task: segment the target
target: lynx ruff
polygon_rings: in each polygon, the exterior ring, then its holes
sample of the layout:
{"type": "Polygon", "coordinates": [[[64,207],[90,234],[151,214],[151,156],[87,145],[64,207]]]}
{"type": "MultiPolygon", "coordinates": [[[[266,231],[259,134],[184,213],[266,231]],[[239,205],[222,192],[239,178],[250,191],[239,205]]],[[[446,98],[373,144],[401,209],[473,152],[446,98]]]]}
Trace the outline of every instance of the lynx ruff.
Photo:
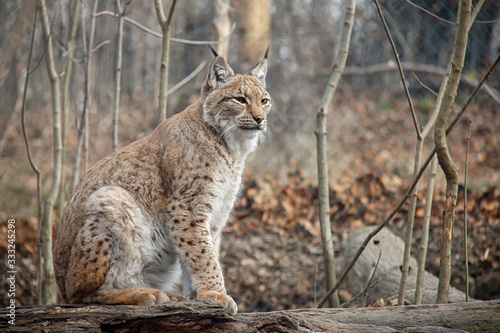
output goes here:
{"type": "Polygon", "coordinates": [[[267,67],[267,51],[263,60],[245,75],[235,74],[226,61],[212,49],[215,57],[210,66],[199,100],[180,113],[163,122],[149,135],[125,147],[94,165],[80,181],[65,209],[54,249],[55,271],[57,283],[66,302],[149,305],[184,299],[195,299],[220,305],[230,314],[237,313],[237,305],[226,292],[221,268],[214,251],[214,243],[228,219],[240,188],[245,159],[256,147],[267,128],[267,116],[271,108],[271,100],[265,86],[267,67]],[[183,297],[175,294],[176,286],[182,282],[183,297]]]}

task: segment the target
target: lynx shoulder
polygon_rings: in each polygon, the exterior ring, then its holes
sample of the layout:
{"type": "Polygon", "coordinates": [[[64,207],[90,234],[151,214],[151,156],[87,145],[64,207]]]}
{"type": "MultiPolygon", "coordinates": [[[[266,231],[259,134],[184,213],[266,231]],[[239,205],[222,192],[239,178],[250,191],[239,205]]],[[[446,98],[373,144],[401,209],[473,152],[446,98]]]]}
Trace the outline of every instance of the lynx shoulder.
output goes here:
{"type": "Polygon", "coordinates": [[[194,298],[223,306],[229,313],[237,313],[237,305],[226,292],[221,268],[214,251],[214,242],[227,222],[239,191],[245,159],[256,147],[267,128],[267,116],[271,108],[271,100],[266,88],[267,56],[245,75],[235,74],[227,62],[214,52],[215,57],[211,64],[198,101],[159,125],[150,135],[127,146],[94,165],[79,183],[65,209],[54,248],[54,258],[56,279],[65,301],[73,303],[86,302],[113,304],[156,304],[169,301],[194,298]],[[183,297],[173,294],[178,283],[183,285],[183,297]]]}

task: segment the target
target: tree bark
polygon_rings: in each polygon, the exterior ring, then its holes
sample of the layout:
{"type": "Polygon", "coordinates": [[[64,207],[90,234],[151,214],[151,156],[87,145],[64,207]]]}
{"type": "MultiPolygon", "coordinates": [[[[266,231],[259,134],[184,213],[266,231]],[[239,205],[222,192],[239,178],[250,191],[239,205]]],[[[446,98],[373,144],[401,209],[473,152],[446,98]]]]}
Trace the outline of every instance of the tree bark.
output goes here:
{"type": "Polygon", "coordinates": [[[425,203],[422,231],[422,237],[419,250],[417,265],[417,274],[415,292],[415,304],[419,305],[422,304],[424,279],[426,273],[425,270],[425,264],[427,255],[429,234],[431,213],[433,197],[437,167],[437,160],[435,155],[431,163],[430,174],[428,182],[425,203]]]}
{"type": "Polygon", "coordinates": [[[441,241],[440,270],[437,303],[448,303],[448,292],[451,275],[451,252],[452,230],[455,214],[458,192],[458,170],[453,161],[447,145],[446,136],[446,129],[454,103],[463,66],[468,37],[469,25],[469,21],[471,10],[471,0],[460,0],[455,37],[455,47],[450,62],[452,68],[449,79],[446,85],[443,100],[435,126],[434,139],[438,161],[446,177],[446,196],[445,209],[443,215],[443,229],[441,241]]]}
{"type": "Polygon", "coordinates": [[[219,43],[217,46],[217,53],[227,60],[228,57],[231,28],[232,15],[234,10],[230,3],[230,0],[214,0],[213,3],[214,13],[214,17],[213,22],[215,30],[215,38],[219,43]]]}
{"type": "MultiPolygon", "coordinates": [[[[319,199],[320,221],[326,276],[327,276],[327,291],[331,289],[336,284],[334,252],[331,234],[331,229],[329,195],[328,165],[327,158],[327,144],[326,140],[327,134],[327,115],[328,109],[341,77],[347,58],[353,24],[355,8],[355,1],[350,0],[346,0],[345,4],[342,33],[339,47],[331,75],[324,93],[316,115],[317,119],[317,123],[315,132],[317,140],[318,189],[319,193],[319,199]]],[[[330,306],[339,307],[338,293],[329,294],[329,300],[330,306]]],[[[319,307],[323,304],[325,300],[321,299],[319,307]]]]}
{"type": "Polygon", "coordinates": [[[85,40],[86,38],[84,24],[84,19],[82,16],[82,31],[85,56],[84,57],[85,70],[84,85],[84,100],[81,121],[78,130],[78,136],[76,149],[71,192],[74,190],[79,180],[80,170],[81,149],[84,138],[84,133],[88,131],[87,125],[88,119],[88,111],[91,98],[90,84],[91,82],[91,67],[93,55],[92,49],[93,49],[94,40],[96,25],[96,16],[99,0],[95,0],[92,13],[90,33],[88,45],[85,48],[85,40]]]}
{"type": "MultiPolygon", "coordinates": [[[[7,320],[0,321],[0,331],[5,332],[160,332],[308,332],[474,332],[498,332],[500,328],[500,300],[439,305],[408,306],[377,308],[339,309],[303,309],[262,313],[247,313],[230,316],[218,307],[197,302],[173,303],[157,306],[64,305],[37,307],[21,307],[16,309],[15,326],[9,324],[7,320]]],[[[9,318],[9,309],[2,308],[0,312],[1,318],[9,318]]]]}
{"type": "Polygon", "coordinates": [[[168,115],[167,109],[168,87],[169,56],[170,50],[170,36],[172,16],[176,4],[176,0],[172,0],[168,14],[168,16],[165,16],[163,5],[161,0],[155,0],[154,3],[159,23],[162,29],[162,48],[160,64],[160,80],[159,103],[159,114],[158,112],[159,122],[166,120],[168,115]]]}
{"type": "Polygon", "coordinates": [[[270,0],[246,0],[240,2],[238,6],[238,28],[241,36],[238,48],[238,60],[242,68],[252,66],[257,59],[261,59],[267,48],[270,44],[271,15],[270,10],[270,0]]]}
{"type": "MultiPolygon", "coordinates": [[[[128,4],[127,2],[121,3],[121,0],[116,0],[119,17],[118,24],[117,36],[116,57],[115,82],[115,96],[113,117],[112,136],[112,149],[114,153],[118,148],[118,126],[119,114],[121,91],[121,83],[122,61],[123,37],[124,17],[126,8],[128,4]]],[[[89,45],[88,53],[92,52],[92,45],[89,45]]],[[[87,131],[88,134],[88,128],[87,131]]]]}
{"type": "Polygon", "coordinates": [[[45,57],[47,70],[51,87],[53,123],[53,160],[52,183],[50,190],[44,202],[42,236],[42,244],[41,248],[43,261],[43,268],[42,287],[42,303],[49,304],[55,303],[56,299],[57,291],[54,275],[52,253],[52,235],[54,206],[56,202],[60,185],[62,165],[62,148],[61,125],[61,96],[59,75],[56,70],[54,60],[51,30],[45,0],[40,0],[39,4],[40,8],[41,24],[44,38],[47,42],[46,53],[45,57]]]}
{"type": "Polygon", "coordinates": [[[61,180],[58,197],[58,208],[57,225],[61,221],[64,209],[63,209],[66,199],[66,188],[67,172],[65,169],[67,150],[67,130],[69,126],[70,88],[73,70],[73,63],[74,59],[76,34],[77,33],[81,4],[80,0],[76,0],[74,3],[74,10],[71,22],[71,27],[68,33],[67,50],[67,57],[65,69],[63,92],[62,105],[62,159],[61,163],[62,167],[61,180]]]}

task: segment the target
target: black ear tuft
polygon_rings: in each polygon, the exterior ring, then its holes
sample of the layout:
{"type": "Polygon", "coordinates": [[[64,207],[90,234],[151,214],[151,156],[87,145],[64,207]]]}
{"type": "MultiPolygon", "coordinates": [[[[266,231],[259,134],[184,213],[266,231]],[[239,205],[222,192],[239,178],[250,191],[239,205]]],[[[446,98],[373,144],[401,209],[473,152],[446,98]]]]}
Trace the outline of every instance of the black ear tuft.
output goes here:
{"type": "Polygon", "coordinates": [[[234,75],[234,72],[227,63],[222,57],[218,56],[219,57],[214,58],[210,67],[209,72],[207,78],[207,82],[209,86],[213,89],[215,89],[229,82],[234,75]]]}
{"type": "Polygon", "coordinates": [[[217,57],[219,56],[217,52],[213,46],[209,45],[208,46],[213,54],[215,56],[213,57],[217,57]]]}
{"type": "Polygon", "coordinates": [[[268,46],[268,48],[266,50],[265,54],[264,59],[268,59],[269,52],[270,48],[270,46],[268,46]]]}
{"type": "Polygon", "coordinates": [[[270,47],[268,46],[267,50],[266,50],[264,58],[251,70],[245,75],[250,75],[255,76],[260,83],[261,83],[264,88],[266,87],[266,78],[268,66],[268,62],[267,57],[268,59],[269,51],[270,47]]]}

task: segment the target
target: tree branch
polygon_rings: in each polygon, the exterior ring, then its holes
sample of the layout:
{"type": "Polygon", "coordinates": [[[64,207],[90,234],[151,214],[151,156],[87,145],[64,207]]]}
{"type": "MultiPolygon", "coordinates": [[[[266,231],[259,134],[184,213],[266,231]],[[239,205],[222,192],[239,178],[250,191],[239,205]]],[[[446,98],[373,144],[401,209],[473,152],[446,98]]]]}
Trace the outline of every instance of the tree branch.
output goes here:
{"type": "Polygon", "coordinates": [[[399,57],[399,56],[390,32],[386,23],[381,9],[379,4],[377,0],[373,0],[377,8],[378,13],[382,22],[384,29],[388,37],[391,47],[393,51],[401,78],[401,79],[409,105],[414,125],[415,130],[417,134],[417,138],[421,137],[420,125],[417,117],[409,91],[407,86],[405,77],[399,57]]]}
{"type": "MultiPolygon", "coordinates": [[[[344,75],[367,75],[380,73],[384,73],[388,71],[393,71],[398,69],[392,61],[387,63],[377,64],[365,67],[355,66],[349,66],[345,68],[344,75]]],[[[401,64],[404,70],[439,75],[446,75],[447,69],[442,67],[426,64],[403,62],[401,64]]],[[[500,104],[500,93],[486,84],[480,85],[481,89],[493,99],[496,103],[500,104]]],[[[468,76],[462,76],[461,81],[473,87],[478,86],[478,81],[468,76]]]]}
{"type": "Polygon", "coordinates": [[[41,185],[41,171],[34,161],[31,151],[30,144],[26,130],[25,118],[27,94],[30,74],[32,73],[30,70],[36,27],[39,5],[39,1],[37,1],[31,37],[29,53],[24,84],[21,111],[21,126],[29,163],[37,178],[37,213],[38,223],[36,240],[36,244],[38,251],[38,274],[37,272],[38,282],[37,286],[38,290],[37,295],[38,303],[41,303],[42,297],[43,265],[42,248],[42,230],[43,226],[42,221],[42,208],[41,185]]]}
{"type": "MultiPolygon", "coordinates": [[[[182,38],[171,37],[170,40],[173,42],[183,43],[184,44],[199,45],[218,44],[223,41],[206,40],[206,41],[184,39],[182,38]]],[[[124,16],[123,18],[125,22],[129,23],[146,32],[157,38],[163,38],[163,34],[155,31],[128,17],[124,16]]],[[[103,16],[110,16],[115,18],[119,18],[119,14],[109,11],[101,11],[95,15],[96,17],[103,16]]],[[[235,27],[232,27],[232,31],[233,29],[235,27]]]]}
{"type": "Polygon", "coordinates": [[[410,1],[411,0],[406,0],[407,3],[416,8],[439,20],[443,22],[447,23],[451,25],[455,25],[455,23],[451,21],[444,19],[440,17],[426,9],[410,1]]]}
{"type": "Polygon", "coordinates": [[[173,94],[176,91],[188,82],[193,78],[203,69],[206,64],[206,61],[203,61],[195,70],[183,79],[180,81],[174,86],[167,91],[167,95],[173,94]]]}

